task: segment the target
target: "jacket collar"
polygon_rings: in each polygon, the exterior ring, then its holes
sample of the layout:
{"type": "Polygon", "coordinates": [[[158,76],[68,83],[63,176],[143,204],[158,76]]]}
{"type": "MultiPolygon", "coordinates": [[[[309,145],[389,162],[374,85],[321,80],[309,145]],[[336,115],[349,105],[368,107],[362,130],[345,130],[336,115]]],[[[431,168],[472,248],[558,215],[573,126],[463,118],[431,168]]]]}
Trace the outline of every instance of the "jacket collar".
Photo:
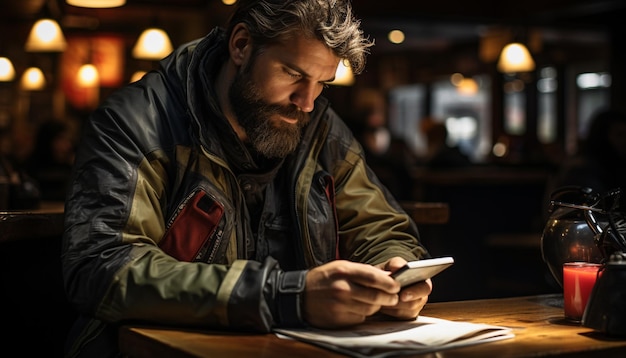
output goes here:
{"type": "MultiPolygon", "coordinates": [[[[175,50],[172,54],[162,61],[161,65],[171,75],[173,70],[177,71],[173,77],[186,84],[183,90],[183,101],[186,101],[192,125],[190,129],[194,133],[193,138],[199,138],[199,143],[209,152],[223,158],[227,157],[220,142],[225,138],[232,143],[229,147],[236,149],[236,155],[246,155],[247,161],[254,162],[245,145],[241,142],[223,114],[218,102],[214,82],[217,72],[227,58],[227,49],[224,29],[216,27],[206,36],[183,45],[175,50]]],[[[317,135],[316,130],[319,126],[319,122],[328,106],[328,101],[321,96],[316,99],[315,108],[311,115],[311,119],[303,134],[303,140],[297,150],[308,147],[317,135]]]]}

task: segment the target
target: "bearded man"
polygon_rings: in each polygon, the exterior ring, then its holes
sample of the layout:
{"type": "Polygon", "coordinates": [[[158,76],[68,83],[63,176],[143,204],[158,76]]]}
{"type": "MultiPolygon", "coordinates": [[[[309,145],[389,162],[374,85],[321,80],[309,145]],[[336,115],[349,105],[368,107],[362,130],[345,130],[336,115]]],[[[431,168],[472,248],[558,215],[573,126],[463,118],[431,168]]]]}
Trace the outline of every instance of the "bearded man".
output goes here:
{"type": "Polygon", "coordinates": [[[106,356],[117,354],[117,327],[125,321],[268,332],[277,327],[309,326],[330,328],[354,325],[377,313],[401,319],[415,319],[425,304],[432,288],[430,279],[404,288],[388,275],[410,261],[430,256],[420,243],[417,227],[366,164],[362,147],[320,93],[333,80],[339,61],[347,61],[356,73],[362,72],[371,41],[364,36],[347,0],[239,0],[226,29],[216,28],[204,38],[183,45],[160,62],[160,68],[118,91],[105,100],[84,125],[81,143],[77,152],[72,183],[66,200],[63,269],[67,296],[80,315],[68,340],[67,356],[106,356]]]}

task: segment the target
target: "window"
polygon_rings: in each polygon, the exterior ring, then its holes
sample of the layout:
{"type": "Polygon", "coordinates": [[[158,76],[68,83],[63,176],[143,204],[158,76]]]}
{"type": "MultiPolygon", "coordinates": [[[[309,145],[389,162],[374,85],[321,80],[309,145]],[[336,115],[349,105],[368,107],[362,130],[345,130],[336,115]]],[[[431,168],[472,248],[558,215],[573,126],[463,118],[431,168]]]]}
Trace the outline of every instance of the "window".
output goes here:
{"type": "Polygon", "coordinates": [[[611,75],[606,72],[588,72],[578,74],[576,78],[576,84],[578,99],[578,111],[579,115],[577,132],[580,139],[586,137],[591,118],[598,110],[609,106],[609,101],[610,95],[609,91],[611,83],[611,75]]]}
{"type": "Polygon", "coordinates": [[[389,98],[390,109],[389,118],[389,128],[392,135],[398,138],[404,139],[408,147],[418,156],[425,154],[426,148],[426,140],[420,129],[421,120],[425,117],[425,102],[426,90],[424,85],[412,85],[394,88],[390,91],[389,98]]]}
{"type": "Polygon", "coordinates": [[[558,84],[557,71],[553,66],[540,69],[537,84],[538,101],[537,104],[538,117],[537,136],[541,144],[553,143],[557,138],[557,92],[558,84]]]}
{"type": "Polygon", "coordinates": [[[453,79],[456,75],[440,79],[432,84],[431,95],[431,113],[426,113],[427,86],[419,84],[398,87],[390,90],[389,97],[390,108],[389,123],[390,130],[393,135],[404,139],[409,147],[419,156],[426,154],[427,146],[426,139],[420,128],[422,121],[429,117],[436,121],[444,122],[449,134],[449,145],[457,145],[461,151],[475,162],[484,161],[491,149],[490,81],[487,76],[476,76],[470,79],[475,82],[470,84],[466,87],[453,79]]]}
{"type": "Polygon", "coordinates": [[[434,83],[432,87],[432,99],[431,103],[432,115],[436,120],[444,121],[449,134],[449,145],[458,146],[460,150],[475,162],[480,162],[485,160],[491,149],[491,120],[490,105],[491,101],[490,92],[491,83],[488,76],[475,76],[471,78],[476,82],[476,90],[472,92],[467,92],[460,86],[463,82],[458,82],[449,78],[444,78],[434,83]]]}
{"type": "Polygon", "coordinates": [[[503,121],[504,130],[507,134],[514,135],[523,135],[526,130],[526,100],[525,85],[524,81],[513,76],[505,75],[504,86],[504,123],[503,121]]]}

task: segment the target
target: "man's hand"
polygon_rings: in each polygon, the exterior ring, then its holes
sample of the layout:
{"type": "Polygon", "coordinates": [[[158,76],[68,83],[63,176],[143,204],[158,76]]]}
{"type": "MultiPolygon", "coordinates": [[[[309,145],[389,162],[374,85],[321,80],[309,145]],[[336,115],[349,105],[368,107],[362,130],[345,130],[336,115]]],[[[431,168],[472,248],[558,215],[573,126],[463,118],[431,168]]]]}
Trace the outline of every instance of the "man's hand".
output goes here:
{"type": "MultiPolygon", "coordinates": [[[[430,279],[403,288],[399,294],[399,300],[397,304],[392,306],[385,306],[381,308],[380,312],[393,317],[401,319],[415,319],[419,314],[427,302],[429,296],[432,291],[432,283],[430,279]]],[[[406,264],[406,260],[396,257],[379,266],[383,270],[394,272],[406,264]]]]}
{"type": "MultiPolygon", "coordinates": [[[[377,267],[365,264],[341,260],[337,260],[312,269],[307,273],[304,297],[304,318],[310,325],[321,328],[334,328],[362,323],[367,317],[381,310],[381,307],[387,307],[391,310],[397,309],[400,286],[394,279],[389,276],[389,272],[377,267]]],[[[411,307],[410,301],[402,303],[400,313],[407,314],[415,310],[406,311],[411,307]]],[[[418,292],[411,290],[411,294],[418,294],[418,292]]]]}

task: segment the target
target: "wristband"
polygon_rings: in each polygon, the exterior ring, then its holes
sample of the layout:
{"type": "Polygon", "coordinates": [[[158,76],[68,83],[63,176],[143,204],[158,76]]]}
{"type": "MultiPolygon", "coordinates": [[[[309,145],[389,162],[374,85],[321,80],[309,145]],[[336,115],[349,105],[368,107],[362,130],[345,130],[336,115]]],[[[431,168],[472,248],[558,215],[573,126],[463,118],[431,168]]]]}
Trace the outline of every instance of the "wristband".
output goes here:
{"type": "Polygon", "coordinates": [[[301,314],[301,299],[305,286],[306,269],[303,271],[295,271],[283,272],[279,278],[279,282],[277,300],[277,310],[281,326],[286,327],[301,327],[305,325],[301,314]]]}

